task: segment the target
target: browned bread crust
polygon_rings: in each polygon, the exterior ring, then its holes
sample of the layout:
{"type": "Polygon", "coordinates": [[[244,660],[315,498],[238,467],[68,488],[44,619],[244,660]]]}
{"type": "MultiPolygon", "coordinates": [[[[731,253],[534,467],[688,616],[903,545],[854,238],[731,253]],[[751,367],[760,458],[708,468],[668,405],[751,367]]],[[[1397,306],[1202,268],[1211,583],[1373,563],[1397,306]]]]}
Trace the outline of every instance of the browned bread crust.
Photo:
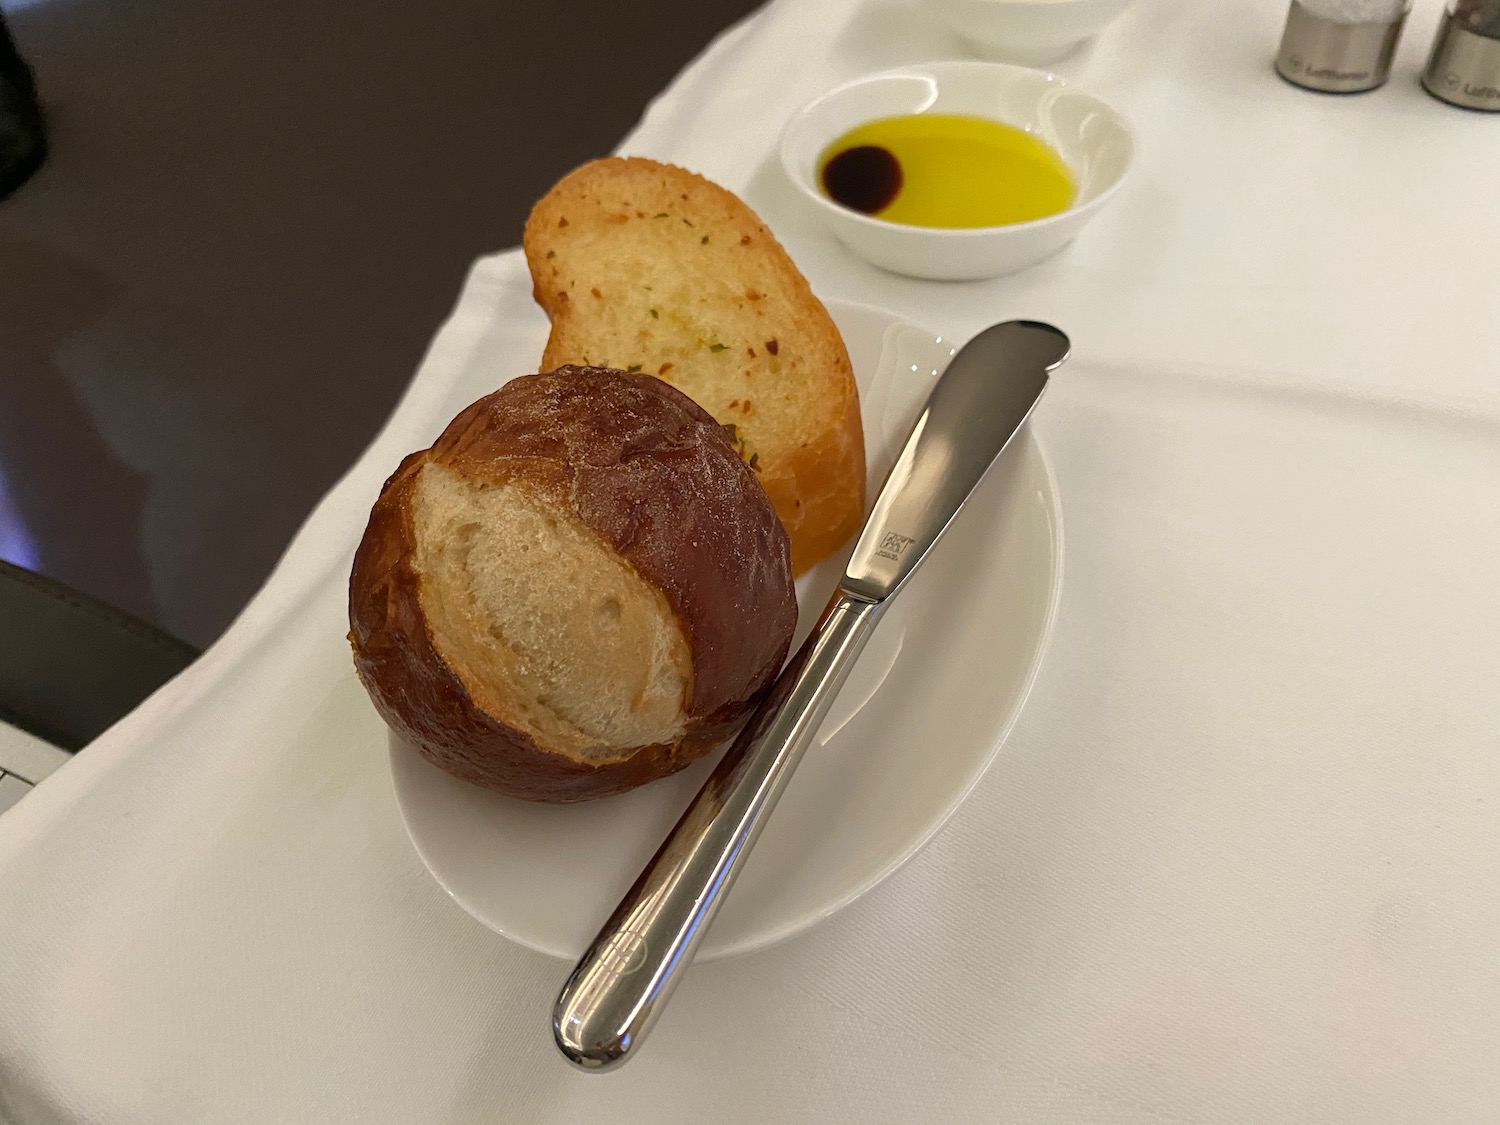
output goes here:
{"type": "Polygon", "coordinates": [[[619,792],[678,770],[722,741],[744,718],[784,661],[797,615],[788,541],[771,505],[719,425],[693,402],[659,380],[602,369],[568,368],[556,373],[518,378],[459,413],[431,448],[408,456],[382,489],[355,558],[350,587],[351,642],[359,675],[385,721],[428,759],[456,776],[508,795],[543,801],[577,801],[619,792]],[[589,529],[665,598],[687,641],[692,663],[681,736],[670,742],[643,746],[607,745],[582,758],[523,733],[515,716],[487,711],[444,655],[423,607],[413,502],[422,468],[434,463],[477,486],[523,484],[589,529]]]}
{"type": "Polygon", "coordinates": [[[590,162],[566,176],[534,206],[522,241],[538,300],[552,324],[541,367],[594,362],[656,375],[687,393],[733,433],[791,536],[794,573],[801,573],[846,542],[864,518],[865,458],[857,392],[846,349],[830,317],[768,227],[738,197],[693,172],[645,159],[614,157],[590,162]]]}

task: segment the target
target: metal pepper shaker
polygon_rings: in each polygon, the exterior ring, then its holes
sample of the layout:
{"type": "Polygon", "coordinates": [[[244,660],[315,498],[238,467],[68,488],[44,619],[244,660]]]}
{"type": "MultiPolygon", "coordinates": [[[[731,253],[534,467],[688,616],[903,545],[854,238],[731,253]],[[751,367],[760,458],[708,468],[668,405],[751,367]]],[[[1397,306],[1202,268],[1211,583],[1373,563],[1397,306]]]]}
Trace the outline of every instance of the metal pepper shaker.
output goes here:
{"type": "Polygon", "coordinates": [[[1461,107],[1500,113],[1500,0],[1450,0],[1443,16],[1430,58],[1421,80],[1425,89],[1435,97],[1461,107]]]}
{"type": "Polygon", "coordinates": [[[1327,93],[1354,93],[1374,89],[1386,81],[1411,0],[1292,0],[1275,66],[1278,74],[1289,82],[1305,88],[1327,93]]]}

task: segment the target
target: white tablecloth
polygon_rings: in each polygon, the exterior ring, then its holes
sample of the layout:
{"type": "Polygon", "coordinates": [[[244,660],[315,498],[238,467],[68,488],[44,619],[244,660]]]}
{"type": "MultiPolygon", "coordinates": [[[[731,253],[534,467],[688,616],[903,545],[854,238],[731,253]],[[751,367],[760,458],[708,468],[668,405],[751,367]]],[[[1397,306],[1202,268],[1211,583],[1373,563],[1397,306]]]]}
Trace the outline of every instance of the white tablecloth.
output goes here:
{"type": "Polygon", "coordinates": [[[624,147],[694,167],[746,194],[825,295],[886,304],[955,338],[1014,314],[1053,320],[1077,345],[1036,420],[1057,475],[1067,529],[1067,574],[1055,638],[1032,698],[998,762],[950,825],[906,870],[811,933],[766,953],[694,968],[640,1060],[611,1077],[576,1075],[552,1051],[545,1018],[566,967],[497,938],[445,898],[413,854],[394,806],[381,729],[352,674],[343,635],[344,582],[353,545],[383,476],[462,405],[535,361],[545,329],[515,254],[480,261],[389,428],[309,520],[264,591],[201,661],[0,819],[0,1119],[18,1123],[623,1121],[863,1121],[1183,1123],[1491,1121],[1500,1113],[1500,645],[1500,275],[1499,120],[1440,106],[1413,85],[1439,5],[1418,3],[1390,87],[1363,97],[1324,98],[1285,86],[1268,70],[1283,15],[1277,3],[1142,0],[1088,53],[1059,67],[1134,118],[1142,146],[1133,181],[1068,254],[1015,278],[954,286],[898,280],[849,259],[798,207],[769,155],[785,116],[826,86],[873,67],[962,53],[917,3],[781,0],[723,37],[662,96],[624,147]]]}

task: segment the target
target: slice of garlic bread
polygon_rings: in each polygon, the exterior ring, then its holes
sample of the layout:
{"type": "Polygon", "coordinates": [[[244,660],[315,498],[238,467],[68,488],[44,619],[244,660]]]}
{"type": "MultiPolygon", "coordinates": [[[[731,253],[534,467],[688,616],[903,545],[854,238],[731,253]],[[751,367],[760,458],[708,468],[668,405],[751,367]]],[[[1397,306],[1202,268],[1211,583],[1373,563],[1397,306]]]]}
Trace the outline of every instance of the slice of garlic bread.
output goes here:
{"type": "Polygon", "coordinates": [[[522,239],[538,301],[552,322],[541,368],[548,371],[566,364],[605,366],[655,375],[689,395],[725,426],[765,489],[790,535],[794,572],[801,573],[842,545],[860,526],[864,516],[865,458],[857,392],[847,351],[829,315],[773,235],[738,197],[694,173],[641,158],[609,158],[588,163],[565,177],[533,208],[522,239]]]}

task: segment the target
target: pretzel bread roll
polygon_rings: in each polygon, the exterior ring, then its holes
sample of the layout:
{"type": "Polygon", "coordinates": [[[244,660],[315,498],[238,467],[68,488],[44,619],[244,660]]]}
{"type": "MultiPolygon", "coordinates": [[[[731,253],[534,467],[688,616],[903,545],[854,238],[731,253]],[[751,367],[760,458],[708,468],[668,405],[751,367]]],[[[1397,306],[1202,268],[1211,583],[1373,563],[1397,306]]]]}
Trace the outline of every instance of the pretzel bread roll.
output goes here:
{"type": "Polygon", "coordinates": [[[538,801],[578,801],[617,793],[679,770],[732,734],[779,671],[797,619],[788,537],[769,499],[719,424],[688,397],[657,379],[601,368],[569,367],[515,379],[458,414],[431,448],[408,456],[382,489],[355,557],[350,586],[350,635],[356,668],[379,713],[407,742],[448,773],[501,793],[538,801]]]}

